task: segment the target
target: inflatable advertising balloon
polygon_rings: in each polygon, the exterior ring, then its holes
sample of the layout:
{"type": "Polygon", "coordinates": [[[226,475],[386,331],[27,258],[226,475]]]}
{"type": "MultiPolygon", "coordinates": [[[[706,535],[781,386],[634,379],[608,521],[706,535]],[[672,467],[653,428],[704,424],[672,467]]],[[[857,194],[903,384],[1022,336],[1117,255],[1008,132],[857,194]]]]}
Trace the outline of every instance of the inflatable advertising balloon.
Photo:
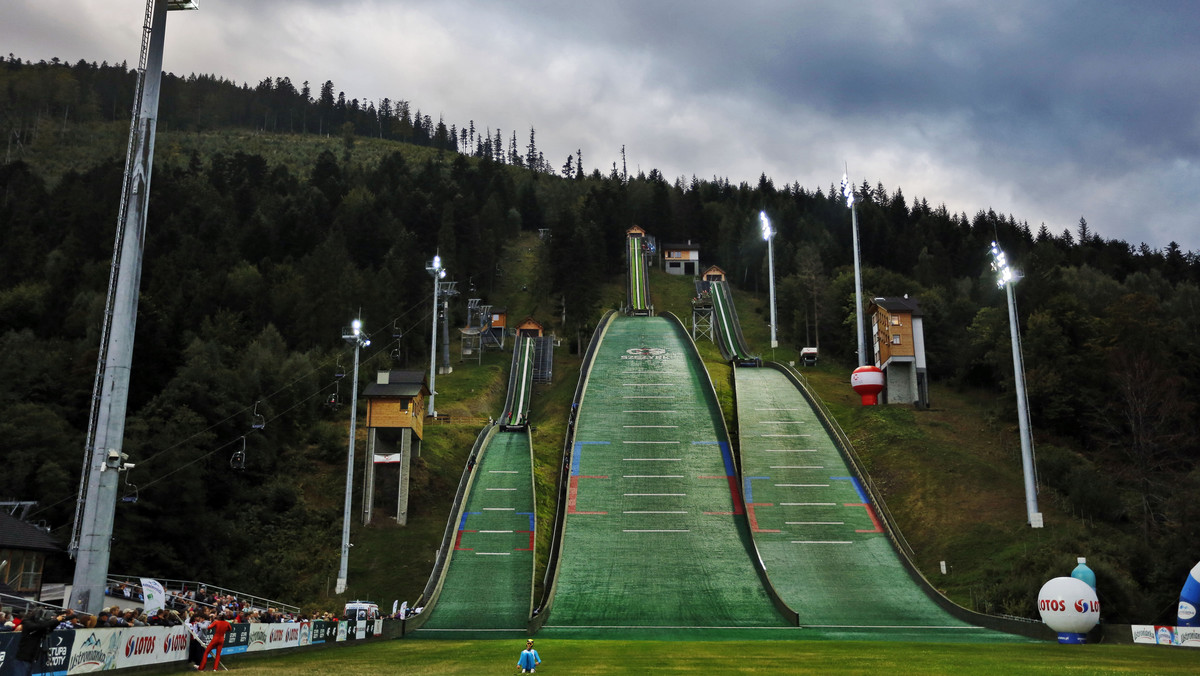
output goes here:
{"type": "Polygon", "coordinates": [[[1086,642],[1086,633],[1098,624],[1100,605],[1095,592],[1086,582],[1072,577],[1057,577],[1045,583],[1038,594],[1038,608],[1042,619],[1045,624],[1058,633],[1059,643],[1077,644],[1086,642]]]}
{"type": "Polygon", "coordinates": [[[1181,592],[1177,612],[1177,627],[1195,627],[1200,626],[1200,621],[1197,617],[1197,609],[1200,605],[1200,562],[1190,572],[1181,592]]]}

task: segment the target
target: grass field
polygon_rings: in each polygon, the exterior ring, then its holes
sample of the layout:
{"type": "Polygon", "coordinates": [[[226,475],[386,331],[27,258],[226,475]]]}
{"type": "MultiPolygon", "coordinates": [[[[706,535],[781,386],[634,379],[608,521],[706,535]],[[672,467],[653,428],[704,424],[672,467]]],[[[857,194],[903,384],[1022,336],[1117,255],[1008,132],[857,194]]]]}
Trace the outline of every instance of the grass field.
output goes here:
{"type": "MultiPolygon", "coordinates": [[[[594,641],[537,639],[537,648],[543,662],[537,673],[583,675],[638,674],[1029,674],[1193,674],[1200,670],[1200,651],[1178,648],[1124,645],[1065,646],[1056,644],[1004,645],[791,641],[710,641],[681,643],[657,641],[594,641]]],[[[514,674],[523,641],[451,641],[406,639],[302,652],[274,658],[234,656],[222,661],[232,670],[248,675],[303,674],[514,674]]]]}

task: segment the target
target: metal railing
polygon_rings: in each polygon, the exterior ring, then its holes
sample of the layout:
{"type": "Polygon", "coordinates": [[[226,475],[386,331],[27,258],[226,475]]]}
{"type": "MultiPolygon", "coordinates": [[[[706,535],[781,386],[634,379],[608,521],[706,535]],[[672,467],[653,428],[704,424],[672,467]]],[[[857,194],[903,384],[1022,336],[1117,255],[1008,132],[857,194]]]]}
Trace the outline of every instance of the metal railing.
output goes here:
{"type": "MultiPolygon", "coordinates": [[[[162,584],[168,596],[168,606],[171,598],[181,598],[187,603],[201,606],[212,607],[212,604],[203,603],[183,596],[189,591],[195,592],[203,588],[209,593],[218,596],[233,596],[240,602],[249,604],[253,609],[264,610],[271,608],[294,614],[300,614],[300,608],[295,605],[257,595],[234,590],[198,581],[161,578],[153,578],[162,584]]],[[[133,590],[141,590],[141,578],[127,575],[108,575],[107,580],[107,590],[110,596],[119,596],[112,591],[119,590],[122,584],[133,590]]],[[[131,591],[130,600],[142,601],[139,594],[136,598],[131,591]]]]}

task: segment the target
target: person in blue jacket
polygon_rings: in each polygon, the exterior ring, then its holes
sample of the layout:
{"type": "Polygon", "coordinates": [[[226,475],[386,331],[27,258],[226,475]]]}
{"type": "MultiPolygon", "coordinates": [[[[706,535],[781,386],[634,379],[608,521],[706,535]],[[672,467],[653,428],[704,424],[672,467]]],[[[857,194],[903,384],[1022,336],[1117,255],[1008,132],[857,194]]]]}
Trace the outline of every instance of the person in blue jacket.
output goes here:
{"type": "Polygon", "coordinates": [[[537,652],[534,648],[534,641],[529,638],[525,649],[521,654],[517,665],[521,669],[521,673],[535,673],[536,667],[541,661],[537,652]]]}

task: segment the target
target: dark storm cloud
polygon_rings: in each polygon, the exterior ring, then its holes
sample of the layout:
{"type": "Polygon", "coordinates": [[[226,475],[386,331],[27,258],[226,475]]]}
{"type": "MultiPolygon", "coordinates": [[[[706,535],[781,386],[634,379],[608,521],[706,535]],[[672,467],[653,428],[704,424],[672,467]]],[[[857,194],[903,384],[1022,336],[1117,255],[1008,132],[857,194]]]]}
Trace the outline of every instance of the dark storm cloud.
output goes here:
{"type": "MultiPolygon", "coordinates": [[[[802,3],[757,1],[607,0],[602,2],[441,0],[372,1],[291,0],[201,0],[201,12],[170,22],[166,68],[176,72],[210,72],[253,84],[265,76],[289,76],[293,82],[331,80],[350,97],[404,99],[449,123],[502,127],[506,141],[515,128],[522,146],[531,125],[553,166],[581,147],[587,164],[605,171],[627,145],[631,170],[659,168],[665,175],[754,181],[763,172],[777,180],[822,188],[839,179],[844,161],[854,175],[970,214],[989,207],[1061,233],[1084,215],[1099,235],[1162,247],[1171,240],[1200,251],[1199,200],[1195,186],[1200,179],[1200,39],[1200,2],[903,2],[802,3]]],[[[0,39],[17,55],[134,61],[142,0],[112,0],[102,6],[88,0],[6,0],[0,8],[0,39]]]]}

